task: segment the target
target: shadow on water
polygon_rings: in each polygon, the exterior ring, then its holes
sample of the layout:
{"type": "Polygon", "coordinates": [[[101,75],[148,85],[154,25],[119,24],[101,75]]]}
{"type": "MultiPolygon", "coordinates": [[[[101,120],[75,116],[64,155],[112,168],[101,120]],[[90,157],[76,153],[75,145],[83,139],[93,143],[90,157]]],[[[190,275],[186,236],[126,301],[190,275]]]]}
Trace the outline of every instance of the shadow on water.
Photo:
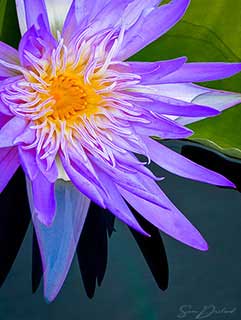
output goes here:
{"type": "Polygon", "coordinates": [[[168,286],[168,274],[169,274],[167,257],[164,245],[159,230],[141,216],[135,211],[132,208],[132,212],[133,212],[137,220],[141,226],[151,237],[146,237],[142,235],[133,229],[129,228],[137,244],[143,255],[158,286],[162,290],[166,290],[168,286]]]}
{"type": "Polygon", "coordinates": [[[112,233],[114,226],[114,221],[109,222],[109,215],[102,209],[92,203],[89,210],[86,220],[78,245],[77,250],[77,254],[79,266],[87,296],[90,298],[93,298],[97,283],[99,287],[103,280],[105,273],[107,265],[108,253],[108,230],[111,225],[112,233]]]}
{"type": "MultiPolygon", "coordinates": [[[[115,229],[115,219],[113,215],[92,203],[76,250],[80,271],[87,296],[93,299],[97,286],[101,286],[106,272],[108,260],[108,244],[115,229]]],[[[0,287],[3,284],[11,268],[20,248],[30,222],[30,215],[27,198],[24,175],[19,169],[9,184],[0,196],[1,216],[0,233],[0,287]]],[[[145,237],[130,228],[130,231],[150,270],[154,278],[157,285],[161,290],[165,290],[168,286],[168,263],[164,245],[162,239],[158,230],[131,208],[133,213],[140,224],[151,236],[150,238],[145,237]]],[[[236,184],[239,191],[241,191],[241,163],[238,161],[209,150],[193,143],[177,142],[179,150],[181,145],[182,154],[188,158],[210,169],[220,173],[228,178],[236,184]]],[[[33,231],[32,258],[32,291],[36,292],[41,281],[42,275],[42,269],[39,249],[35,233],[33,231]]]]}
{"type": "Polygon", "coordinates": [[[24,238],[30,222],[30,214],[27,197],[26,191],[24,173],[19,169],[14,176],[0,196],[1,219],[0,228],[0,286],[2,286],[12,266],[20,248],[24,238]]]}
{"type": "Polygon", "coordinates": [[[207,148],[204,148],[196,144],[190,144],[192,143],[186,145],[184,144],[181,151],[184,156],[197,163],[201,165],[219,173],[226,177],[233,182],[236,186],[238,191],[241,192],[241,161],[233,159],[218,152],[212,151],[207,148]]]}

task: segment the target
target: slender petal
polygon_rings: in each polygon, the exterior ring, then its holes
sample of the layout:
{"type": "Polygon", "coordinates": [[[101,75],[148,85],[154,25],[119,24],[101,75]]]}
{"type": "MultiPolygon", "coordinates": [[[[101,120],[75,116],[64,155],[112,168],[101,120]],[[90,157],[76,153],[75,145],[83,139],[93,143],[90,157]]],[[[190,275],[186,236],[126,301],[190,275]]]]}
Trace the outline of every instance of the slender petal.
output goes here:
{"type": "Polygon", "coordinates": [[[49,27],[48,17],[46,7],[44,0],[37,0],[33,1],[29,0],[14,0],[16,1],[16,5],[19,21],[20,28],[22,35],[26,32],[28,28],[32,27],[33,25],[38,26],[38,19],[41,14],[43,19],[43,20],[47,28],[50,30],[49,27]]]}
{"type": "Polygon", "coordinates": [[[67,16],[64,27],[64,32],[70,26],[76,28],[79,24],[79,26],[85,21],[87,25],[87,23],[92,21],[102,9],[106,6],[109,1],[110,0],[72,0],[72,4],[67,16]]]}
{"type": "Polygon", "coordinates": [[[91,23],[91,29],[89,30],[89,34],[103,30],[107,28],[114,27],[117,23],[121,21],[120,18],[123,14],[129,3],[133,2],[133,0],[116,0],[112,1],[108,0],[99,0],[95,1],[91,0],[90,1],[84,0],[74,0],[72,4],[67,17],[65,23],[63,31],[65,38],[71,38],[76,31],[80,32],[82,30],[91,23]]]}
{"type": "Polygon", "coordinates": [[[10,46],[0,41],[0,58],[9,63],[15,64],[19,64],[20,62],[19,63],[18,51],[10,46]]]}
{"type": "Polygon", "coordinates": [[[6,148],[0,149],[0,170],[1,174],[0,177],[0,192],[2,192],[18,168],[20,164],[18,155],[18,151],[16,147],[14,148],[6,148]]]}
{"type": "Polygon", "coordinates": [[[156,95],[149,95],[145,94],[146,101],[140,102],[136,102],[135,105],[145,109],[146,110],[152,111],[159,114],[170,115],[180,116],[193,117],[198,117],[202,116],[204,117],[217,116],[220,112],[213,108],[202,105],[185,102],[175,99],[168,98],[156,95]],[[149,98],[149,102],[148,99],[146,99],[149,98]]]}
{"type": "Polygon", "coordinates": [[[39,170],[37,165],[36,158],[36,154],[35,150],[27,150],[19,146],[18,148],[19,152],[19,156],[21,164],[22,167],[26,175],[31,181],[37,178],[39,170]]]}
{"type": "Polygon", "coordinates": [[[50,228],[47,227],[40,222],[36,217],[36,213],[34,207],[33,197],[31,191],[31,187],[28,182],[28,193],[33,217],[33,221],[41,253],[41,257],[43,266],[44,280],[44,294],[46,299],[50,302],[54,300],[61,288],[69,270],[86,217],[89,208],[90,200],[80,193],[70,182],[66,182],[62,180],[57,180],[55,188],[55,193],[57,204],[56,216],[50,228]]]}
{"type": "Polygon", "coordinates": [[[143,14],[147,14],[149,13],[157,7],[163,1],[157,0],[148,0],[150,1],[142,0],[133,0],[126,9],[123,16],[123,21],[125,25],[126,30],[127,30],[136,23],[136,22],[142,15],[143,14]]]}
{"type": "Polygon", "coordinates": [[[113,27],[119,23],[119,25],[121,24],[121,20],[120,18],[124,13],[126,9],[131,2],[133,2],[133,0],[115,0],[113,1],[109,1],[103,8],[95,18],[92,24],[92,28],[96,29],[94,30],[96,31],[102,29],[113,27]]]}
{"type": "Polygon", "coordinates": [[[14,117],[10,120],[1,128],[0,133],[0,148],[5,147],[10,147],[14,145],[14,141],[16,137],[23,132],[27,125],[27,120],[21,118],[15,117],[14,117]]]}
{"type": "Polygon", "coordinates": [[[148,236],[148,235],[141,227],[133,215],[123,199],[120,194],[115,184],[110,177],[100,170],[98,172],[100,176],[100,177],[105,184],[108,194],[108,198],[105,199],[106,207],[117,217],[125,223],[134,229],[138,231],[144,235],[148,236]]]}
{"type": "Polygon", "coordinates": [[[172,84],[161,84],[157,85],[147,86],[138,87],[138,91],[142,93],[153,94],[164,96],[169,98],[173,98],[179,100],[187,102],[191,102],[197,97],[202,94],[209,93],[210,89],[196,85],[187,83],[176,83],[172,84]]]}
{"type": "Polygon", "coordinates": [[[7,66],[8,63],[11,64],[19,65],[18,51],[10,46],[0,41],[0,79],[4,79],[4,78],[16,76],[19,72],[7,66]]]}
{"type": "Polygon", "coordinates": [[[8,120],[12,119],[8,116],[1,114],[0,115],[0,129],[8,122],[10,121],[8,120]]]}
{"type": "Polygon", "coordinates": [[[14,141],[15,144],[32,144],[36,138],[36,134],[35,130],[31,129],[31,126],[27,126],[22,133],[23,134],[18,135],[18,136],[14,141]]]}
{"type": "Polygon", "coordinates": [[[154,41],[165,33],[182,18],[191,0],[172,0],[171,2],[165,5],[156,8],[147,13],[144,11],[142,15],[132,27],[127,30],[124,40],[122,44],[122,48],[117,57],[121,60],[125,60],[136,53],[142,49],[150,43],[154,41]]]}
{"type": "Polygon", "coordinates": [[[122,195],[130,205],[155,226],[169,235],[178,240],[190,246],[200,250],[206,251],[208,248],[207,244],[199,232],[182,214],[170,201],[163,193],[163,195],[169,203],[170,211],[166,212],[161,208],[144,200],[139,198],[133,194],[123,189],[119,188],[122,195]]]}
{"type": "Polygon", "coordinates": [[[161,2],[160,0],[128,0],[125,5],[123,0],[124,7],[121,6],[121,1],[117,0],[74,0],[72,4],[65,23],[64,29],[65,35],[75,31],[77,29],[82,30],[80,29],[98,21],[102,21],[103,25],[100,26],[103,30],[106,26],[105,18],[111,16],[112,18],[112,27],[114,27],[120,22],[124,23],[126,29],[128,29],[139,19],[140,15],[144,12],[148,12],[151,10],[161,2]],[[119,10],[119,14],[117,17],[116,14],[117,10],[119,10]],[[120,18],[122,14],[123,15],[122,22],[120,18]]]}
{"type": "Polygon", "coordinates": [[[103,197],[99,190],[94,184],[89,181],[76,170],[72,167],[70,163],[69,164],[63,156],[61,156],[61,160],[65,171],[70,178],[74,185],[78,188],[80,192],[84,194],[97,204],[101,206],[101,207],[105,207],[105,205],[103,201],[103,197]]]}
{"type": "MultiPolygon", "coordinates": [[[[143,187],[143,186],[140,182],[137,177],[138,177],[136,172],[133,173],[135,174],[127,174],[126,172],[122,172],[119,170],[115,168],[108,166],[101,165],[101,163],[99,162],[95,162],[92,158],[92,161],[96,163],[97,167],[96,171],[97,171],[100,176],[101,180],[105,181],[107,182],[102,185],[104,185],[107,191],[107,199],[112,196],[111,195],[111,187],[108,186],[112,183],[112,187],[114,190],[116,184],[123,186],[123,188],[128,190],[143,198],[160,206],[163,206],[166,210],[165,204],[163,204],[160,198],[155,194],[150,194],[149,190],[143,187]],[[113,182],[110,181],[112,180],[113,182]]],[[[118,193],[116,193],[116,198],[118,195],[118,193]]],[[[106,197],[105,200],[105,204],[106,202],[106,197]]]]}
{"type": "MultiPolygon", "coordinates": [[[[241,103],[241,94],[236,93],[224,92],[213,91],[215,90],[208,92],[209,93],[202,94],[193,99],[193,103],[202,104],[213,107],[217,110],[222,111],[233,106],[238,104],[241,103]]],[[[176,120],[176,121],[182,125],[186,125],[204,119],[203,117],[195,118],[191,118],[181,117],[176,120]]]]}
{"type": "Polygon", "coordinates": [[[163,83],[162,78],[170,74],[174,74],[176,70],[180,70],[180,69],[187,59],[186,57],[181,57],[179,58],[170,60],[154,62],[128,62],[128,66],[124,68],[128,70],[126,71],[132,72],[141,76],[140,84],[144,85],[153,84],[163,83]]]}
{"type": "Polygon", "coordinates": [[[51,226],[53,222],[55,215],[56,205],[54,191],[54,183],[49,182],[45,176],[44,176],[39,170],[37,178],[32,181],[32,187],[33,201],[35,213],[40,222],[47,226],[51,226]]]}
{"type": "Polygon", "coordinates": [[[233,76],[241,71],[241,63],[187,63],[177,70],[172,73],[165,76],[161,79],[160,83],[167,83],[198,82],[211,81],[215,80],[224,79],[233,76]]]}
{"type": "MultiPolygon", "coordinates": [[[[189,83],[172,83],[168,84],[162,84],[150,86],[143,86],[137,89],[143,94],[164,96],[168,99],[170,98],[195,104],[209,106],[217,110],[221,111],[240,103],[241,103],[241,94],[229,92],[214,90],[203,87],[189,83]]],[[[184,125],[201,120],[204,117],[192,118],[180,117],[176,117],[175,121],[181,125],[184,125]]]]}
{"type": "Polygon", "coordinates": [[[193,162],[179,154],[173,151],[161,144],[155,141],[150,138],[144,138],[149,151],[150,156],[153,161],[165,169],[173,173],[181,176],[187,178],[207,183],[220,186],[235,187],[233,183],[221,175],[203,167],[193,162]]]}
{"type": "Polygon", "coordinates": [[[150,123],[147,125],[139,125],[137,124],[133,125],[137,133],[141,135],[150,136],[158,136],[164,139],[181,139],[186,138],[192,135],[193,131],[180,125],[176,122],[164,117],[160,116],[157,118],[159,119],[153,118],[150,119],[150,123]]]}
{"type": "Polygon", "coordinates": [[[46,159],[42,160],[43,159],[40,159],[39,155],[37,155],[36,160],[38,167],[38,168],[47,179],[50,183],[53,183],[57,180],[58,176],[58,169],[55,161],[53,162],[49,168],[48,169],[48,164],[46,159]]]}
{"type": "MultiPolygon", "coordinates": [[[[31,68],[33,63],[36,65],[36,60],[40,65],[42,59],[42,63],[48,58],[49,58],[52,51],[56,46],[56,41],[43,22],[42,19],[39,19],[39,25],[40,25],[38,29],[34,26],[28,29],[21,39],[19,46],[19,54],[20,60],[22,65],[27,68],[31,68]]],[[[39,69],[39,64],[38,67],[39,69]]]]}

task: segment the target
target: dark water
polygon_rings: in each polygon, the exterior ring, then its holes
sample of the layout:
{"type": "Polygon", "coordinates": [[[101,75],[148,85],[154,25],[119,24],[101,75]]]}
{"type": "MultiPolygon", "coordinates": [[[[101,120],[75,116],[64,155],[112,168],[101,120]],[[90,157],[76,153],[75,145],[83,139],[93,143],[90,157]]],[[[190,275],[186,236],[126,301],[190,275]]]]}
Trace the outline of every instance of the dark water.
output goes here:
{"type": "MultiPolygon", "coordinates": [[[[237,320],[241,319],[241,252],[240,248],[241,238],[241,195],[238,191],[220,188],[199,183],[184,179],[162,172],[167,177],[161,186],[172,200],[199,229],[207,240],[210,247],[209,251],[204,253],[188,247],[161,233],[168,259],[169,271],[169,284],[167,290],[162,291],[167,285],[168,271],[161,239],[155,229],[151,229],[154,241],[147,243],[135,234],[133,235],[125,225],[116,221],[115,230],[109,238],[106,233],[106,222],[110,233],[113,221],[100,219],[94,210],[90,216],[79,249],[79,254],[84,257],[80,266],[82,273],[81,277],[77,257],[74,261],[64,286],[55,302],[49,305],[43,300],[42,283],[36,293],[32,295],[32,230],[30,226],[12,268],[8,271],[27,228],[29,219],[27,207],[22,200],[24,196],[24,186],[19,173],[7,192],[1,195],[0,202],[2,219],[0,230],[0,282],[2,286],[0,290],[0,320],[13,320],[74,319],[159,320],[190,319],[237,320]],[[96,278],[100,283],[105,273],[101,286],[94,290],[96,278]],[[106,248],[108,240],[108,260],[106,248]],[[200,313],[206,307],[205,313],[200,313]],[[87,297],[95,295],[92,299],[87,297]]],[[[189,157],[224,174],[241,187],[241,165],[237,162],[199,148],[190,145],[183,147],[183,152],[189,157]]],[[[39,277],[36,250],[34,250],[34,263],[33,289],[37,288],[39,277]]],[[[182,146],[178,143],[168,143],[174,148],[180,150],[182,146]]],[[[161,170],[152,164],[152,169],[160,175],[161,170]]]]}

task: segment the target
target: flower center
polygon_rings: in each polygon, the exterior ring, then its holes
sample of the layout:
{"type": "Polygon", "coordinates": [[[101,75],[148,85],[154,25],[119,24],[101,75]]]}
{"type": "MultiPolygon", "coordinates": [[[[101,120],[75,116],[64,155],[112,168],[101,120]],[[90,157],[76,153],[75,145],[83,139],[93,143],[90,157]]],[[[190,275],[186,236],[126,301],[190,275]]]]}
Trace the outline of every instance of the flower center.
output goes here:
{"type": "Polygon", "coordinates": [[[76,113],[81,114],[86,112],[88,108],[87,95],[82,85],[75,79],[62,75],[57,77],[50,81],[50,94],[54,98],[55,102],[52,112],[51,116],[56,119],[68,119],[72,116],[76,115],[76,113]]]}
{"type": "MultiPolygon", "coordinates": [[[[97,94],[96,90],[94,85],[85,83],[79,76],[71,74],[63,74],[47,80],[45,79],[49,86],[48,93],[48,97],[51,97],[51,107],[45,106],[49,108],[49,112],[47,114],[47,118],[52,121],[59,120],[75,121],[79,117],[85,116],[88,117],[98,111],[98,107],[102,100],[101,96],[97,94]]],[[[47,99],[45,94],[42,98],[43,101],[47,99]]]]}

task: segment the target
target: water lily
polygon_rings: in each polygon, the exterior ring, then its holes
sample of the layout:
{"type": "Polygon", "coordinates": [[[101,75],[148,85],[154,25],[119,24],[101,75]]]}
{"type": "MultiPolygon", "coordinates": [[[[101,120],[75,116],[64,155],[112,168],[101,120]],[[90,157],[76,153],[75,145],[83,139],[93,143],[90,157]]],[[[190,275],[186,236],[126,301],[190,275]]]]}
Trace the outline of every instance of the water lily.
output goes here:
{"type": "Polygon", "coordinates": [[[241,102],[241,94],[208,89],[192,83],[222,79],[231,76],[241,71],[241,63],[187,63],[187,57],[155,62],[127,62],[129,58],[165,33],[182,18],[189,4],[190,0],[173,0],[167,4],[160,5],[160,0],[73,0],[16,0],[17,10],[22,37],[18,51],[1,42],[0,47],[0,167],[1,171],[0,188],[1,192],[20,165],[25,172],[33,222],[37,236],[43,265],[45,296],[50,302],[56,297],[68,272],[85,220],[91,201],[108,210],[125,223],[147,236],[128,207],[127,202],[155,226],[176,239],[199,250],[207,250],[207,244],[199,232],[168,199],[157,184],[163,178],[157,177],[145,166],[152,160],[163,168],[183,177],[220,186],[234,187],[233,183],[220,175],[194,163],[152,139],[153,135],[162,139],[180,139],[189,137],[192,133],[184,124],[218,115],[220,111],[241,102]],[[145,163],[137,159],[137,153],[146,156],[145,163]]]}

